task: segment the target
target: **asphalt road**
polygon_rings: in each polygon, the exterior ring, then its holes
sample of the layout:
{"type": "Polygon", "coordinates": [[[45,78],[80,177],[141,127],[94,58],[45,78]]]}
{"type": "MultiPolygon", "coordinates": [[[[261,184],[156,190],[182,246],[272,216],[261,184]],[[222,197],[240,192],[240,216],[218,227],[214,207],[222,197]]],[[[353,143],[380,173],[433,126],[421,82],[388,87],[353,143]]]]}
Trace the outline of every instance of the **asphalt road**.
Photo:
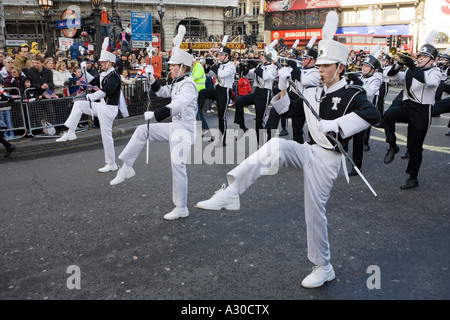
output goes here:
{"type": "MultiPolygon", "coordinates": [[[[337,279],[317,289],[305,289],[299,284],[314,266],[307,260],[303,197],[303,176],[301,171],[281,170],[275,175],[262,177],[241,196],[241,209],[237,211],[202,211],[194,207],[197,202],[209,198],[226,180],[226,173],[237,164],[189,164],[187,169],[189,180],[189,218],[165,222],[162,215],[173,210],[168,143],[151,143],[149,164],[145,165],[145,148],[135,163],[136,176],[115,187],[108,185],[116,173],[100,174],[96,170],[103,165],[103,151],[100,144],[17,158],[1,162],[0,255],[0,300],[211,300],[291,301],[310,300],[450,300],[450,203],[448,194],[450,171],[450,137],[446,137],[448,114],[434,119],[425,142],[424,158],[419,176],[420,186],[413,190],[402,190],[398,187],[405,181],[407,160],[399,159],[405,150],[406,125],[397,125],[401,150],[392,164],[384,165],[383,160],[386,146],[383,130],[372,128],[371,151],[364,154],[363,173],[379,196],[374,196],[359,177],[351,177],[349,185],[342,176],[336,182],[327,206],[332,260],[337,279]]],[[[116,141],[117,155],[125,146],[128,138],[116,141]]],[[[206,116],[211,127],[216,127],[217,116],[206,116]]],[[[246,116],[248,127],[255,124],[250,111],[246,116]]],[[[393,100],[394,88],[386,100],[393,100]]],[[[229,120],[234,118],[233,112],[229,110],[229,120]]],[[[168,312],[180,313],[180,308],[168,312]]]]}

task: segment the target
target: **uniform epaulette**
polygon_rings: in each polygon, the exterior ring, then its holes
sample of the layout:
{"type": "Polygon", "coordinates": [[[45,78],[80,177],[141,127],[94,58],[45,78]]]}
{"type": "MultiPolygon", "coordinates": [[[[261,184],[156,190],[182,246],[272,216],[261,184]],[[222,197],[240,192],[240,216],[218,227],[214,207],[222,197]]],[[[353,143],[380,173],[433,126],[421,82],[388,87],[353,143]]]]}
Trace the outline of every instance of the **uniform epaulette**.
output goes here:
{"type": "Polygon", "coordinates": [[[345,88],[348,89],[355,89],[365,93],[366,91],[362,86],[356,85],[346,85],[345,88]]]}

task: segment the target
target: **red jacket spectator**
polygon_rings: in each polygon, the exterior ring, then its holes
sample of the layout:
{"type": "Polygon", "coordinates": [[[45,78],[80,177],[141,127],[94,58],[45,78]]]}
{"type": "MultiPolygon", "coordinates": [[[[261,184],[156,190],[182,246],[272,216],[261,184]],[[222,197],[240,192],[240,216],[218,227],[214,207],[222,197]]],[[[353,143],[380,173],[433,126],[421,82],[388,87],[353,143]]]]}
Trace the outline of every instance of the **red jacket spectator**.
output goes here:
{"type": "Polygon", "coordinates": [[[252,92],[252,88],[251,87],[250,82],[248,79],[241,77],[238,82],[238,96],[241,96],[249,94],[252,92]]]}

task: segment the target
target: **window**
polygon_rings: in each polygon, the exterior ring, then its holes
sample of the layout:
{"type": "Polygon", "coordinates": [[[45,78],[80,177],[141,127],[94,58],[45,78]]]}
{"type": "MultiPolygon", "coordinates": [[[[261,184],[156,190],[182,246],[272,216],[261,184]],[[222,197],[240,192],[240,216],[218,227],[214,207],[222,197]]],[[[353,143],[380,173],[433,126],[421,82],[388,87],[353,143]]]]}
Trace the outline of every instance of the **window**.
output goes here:
{"type": "Polygon", "coordinates": [[[346,24],[352,24],[356,23],[356,12],[354,11],[343,11],[341,17],[342,15],[343,23],[346,24]]]}
{"type": "Polygon", "coordinates": [[[285,13],[284,18],[284,26],[289,27],[297,26],[296,25],[296,13],[294,12],[288,12],[290,13],[285,13]]]}
{"type": "Polygon", "coordinates": [[[259,2],[253,2],[252,5],[253,11],[253,15],[259,15],[260,10],[259,6],[259,2]]]}
{"type": "Polygon", "coordinates": [[[282,18],[283,18],[282,14],[278,13],[272,15],[272,27],[275,28],[279,28],[283,26],[283,22],[282,18]]]}
{"type": "Polygon", "coordinates": [[[414,19],[415,17],[415,8],[413,7],[402,7],[400,8],[399,9],[399,20],[406,21],[410,21],[414,19]]]}
{"type": "Polygon", "coordinates": [[[359,23],[371,23],[372,21],[372,10],[370,10],[367,8],[362,8],[357,10],[356,18],[359,23]]]}
{"type": "Polygon", "coordinates": [[[252,23],[251,28],[252,33],[256,34],[257,36],[259,32],[259,24],[253,24],[252,23]]]}
{"type": "Polygon", "coordinates": [[[382,15],[382,21],[385,22],[393,22],[397,21],[397,8],[383,8],[382,15]]]}

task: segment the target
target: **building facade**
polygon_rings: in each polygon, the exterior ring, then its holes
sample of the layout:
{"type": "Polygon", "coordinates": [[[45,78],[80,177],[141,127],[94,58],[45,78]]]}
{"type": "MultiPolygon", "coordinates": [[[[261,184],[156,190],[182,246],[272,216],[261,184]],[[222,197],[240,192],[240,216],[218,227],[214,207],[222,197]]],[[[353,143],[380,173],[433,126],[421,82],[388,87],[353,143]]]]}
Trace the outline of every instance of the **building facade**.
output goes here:
{"type": "Polygon", "coordinates": [[[436,30],[440,32],[436,40],[436,47],[442,51],[449,46],[448,36],[450,32],[450,3],[446,0],[399,0],[395,1],[389,0],[287,0],[283,1],[266,1],[265,30],[265,42],[267,43],[275,39],[283,39],[286,45],[292,44],[295,40],[299,39],[299,47],[305,46],[314,35],[321,39],[321,31],[328,10],[336,10],[340,18],[339,25],[336,33],[337,40],[347,45],[350,49],[359,50],[369,50],[378,43],[383,47],[397,46],[409,51],[416,52],[423,44],[428,33],[432,30],[436,30]]]}
{"type": "MultiPolygon", "coordinates": [[[[170,50],[172,46],[172,40],[176,33],[178,25],[182,24],[186,26],[186,39],[192,39],[196,41],[214,36],[223,36],[225,29],[225,12],[233,8],[237,8],[238,0],[191,0],[187,1],[179,0],[163,0],[164,12],[162,19],[157,10],[160,0],[110,0],[101,2],[100,7],[104,7],[108,10],[119,13],[123,29],[130,23],[131,12],[150,12],[152,16],[152,33],[164,34],[163,49],[170,50]]],[[[35,41],[44,46],[46,25],[43,17],[43,13],[37,5],[37,0],[2,0],[4,9],[4,15],[5,29],[4,38],[12,43],[24,41],[30,44],[35,41]]],[[[63,14],[69,8],[76,11],[82,19],[92,16],[94,7],[90,0],[68,1],[54,0],[54,8],[50,11],[52,23],[51,28],[55,47],[58,47],[58,38],[68,36],[67,32],[63,34],[63,29],[55,28],[56,22],[64,19],[63,14]]],[[[90,26],[81,24],[79,32],[75,32],[73,36],[78,37],[90,26]]]]}

